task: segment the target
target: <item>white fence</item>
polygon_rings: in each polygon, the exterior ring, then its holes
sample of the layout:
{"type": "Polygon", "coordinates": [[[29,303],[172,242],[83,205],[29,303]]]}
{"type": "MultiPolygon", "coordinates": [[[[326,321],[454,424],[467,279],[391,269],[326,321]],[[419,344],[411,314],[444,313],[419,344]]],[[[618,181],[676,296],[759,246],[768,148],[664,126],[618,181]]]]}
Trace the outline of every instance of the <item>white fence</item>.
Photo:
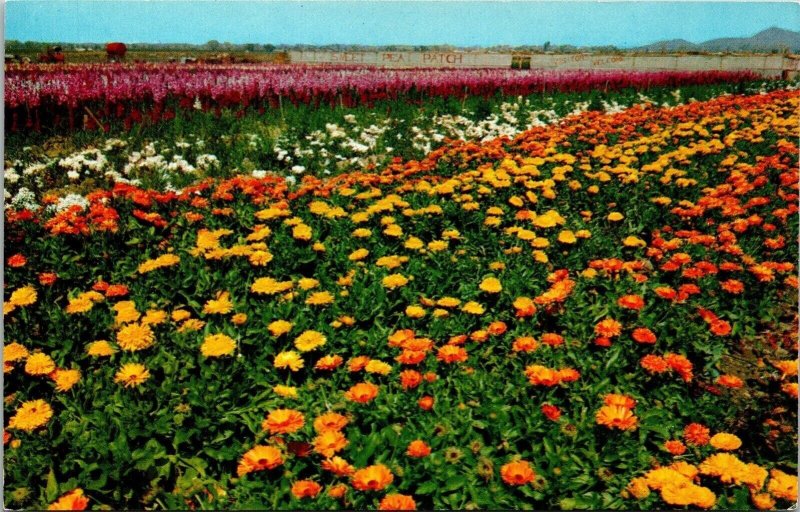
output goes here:
{"type": "Polygon", "coordinates": [[[363,52],[289,51],[289,62],[315,64],[356,64],[391,67],[496,68],[512,68],[512,62],[529,64],[531,69],[603,69],[648,70],[723,70],[727,71],[750,70],[770,77],[787,76],[796,77],[800,71],[800,60],[797,56],[767,55],[611,55],[580,53],[574,54],[514,54],[467,52],[363,52]]]}

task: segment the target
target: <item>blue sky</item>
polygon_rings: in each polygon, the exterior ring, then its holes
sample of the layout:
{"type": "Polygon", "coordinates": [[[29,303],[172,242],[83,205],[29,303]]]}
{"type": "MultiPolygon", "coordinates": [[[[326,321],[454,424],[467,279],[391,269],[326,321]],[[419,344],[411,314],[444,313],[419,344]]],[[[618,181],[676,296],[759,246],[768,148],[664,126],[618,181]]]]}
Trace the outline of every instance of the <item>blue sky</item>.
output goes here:
{"type": "Polygon", "coordinates": [[[354,1],[158,1],[10,0],[6,5],[6,39],[72,42],[105,42],[109,41],[169,43],[173,42],[202,43],[212,39],[234,43],[313,44],[447,44],[473,46],[542,44],[548,40],[554,44],[635,46],[665,39],[681,38],[696,42],[718,37],[748,36],[770,26],[792,29],[800,26],[800,5],[796,2],[560,2],[354,1]]]}

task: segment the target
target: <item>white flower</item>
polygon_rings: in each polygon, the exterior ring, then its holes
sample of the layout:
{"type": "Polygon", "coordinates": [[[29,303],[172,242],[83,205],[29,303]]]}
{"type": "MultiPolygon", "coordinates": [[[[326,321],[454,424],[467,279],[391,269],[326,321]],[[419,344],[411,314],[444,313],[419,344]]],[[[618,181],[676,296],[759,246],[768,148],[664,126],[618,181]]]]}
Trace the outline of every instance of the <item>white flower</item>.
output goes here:
{"type": "Polygon", "coordinates": [[[296,174],[301,174],[305,172],[306,170],[305,166],[297,165],[296,165],[291,168],[291,172],[292,172],[296,174]]]}
{"type": "Polygon", "coordinates": [[[267,174],[267,170],[253,170],[251,174],[254,177],[260,179],[265,178],[267,174]]]}
{"type": "Polygon", "coordinates": [[[80,178],[80,176],[79,172],[72,170],[71,170],[67,172],[67,176],[69,179],[74,181],[80,178]]]}

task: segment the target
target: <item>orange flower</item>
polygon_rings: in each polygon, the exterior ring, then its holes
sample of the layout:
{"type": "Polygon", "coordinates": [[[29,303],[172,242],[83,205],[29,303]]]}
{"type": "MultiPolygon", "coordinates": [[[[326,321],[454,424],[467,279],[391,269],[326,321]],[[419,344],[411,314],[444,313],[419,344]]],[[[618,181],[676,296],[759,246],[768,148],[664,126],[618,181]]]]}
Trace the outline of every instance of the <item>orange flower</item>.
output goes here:
{"type": "Polygon", "coordinates": [[[295,432],[304,426],[304,415],[298,411],[291,409],[277,409],[270,412],[267,417],[262,423],[262,430],[267,430],[272,434],[286,434],[295,432]]]}
{"type": "Polygon", "coordinates": [[[657,340],[656,336],[650,329],[646,328],[636,328],[632,333],[632,338],[637,342],[643,344],[654,344],[657,340]]]}
{"type": "Polygon", "coordinates": [[[633,398],[625,395],[617,394],[607,394],[604,398],[604,404],[607,406],[618,406],[626,408],[631,409],[635,408],[636,402],[633,398]]]}
{"type": "Polygon", "coordinates": [[[669,453],[676,456],[681,455],[686,452],[686,447],[682,441],[678,440],[670,440],[664,443],[664,447],[669,453]]]}
{"type": "Polygon", "coordinates": [[[360,356],[352,358],[348,361],[348,370],[351,372],[357,372],[363,370],[371,359],[367,356],[360,356]]]}
{"type": "Polygon", "coordinates": [[[541,385],[550,387],[558,385],[560,383],[560,379],[558,371],[541,365],[531,365],[525,368],[525,373],[529,381],[533,385],[541,385]]]}
{"type": "Polygon", "coordinates": [[[253,448],[244,454],[237,468],[237,473],[240,477],[248,473],[256,471],[272,469],[282,464],[283,460],[280,451],[276,448],[270,446],[258,445],[253,448]]]}
{"type": "Polygon", "coordinates": [[[536,306],[532,299],[525,297],[519,297],[514,301],[513,305],[516,310],[516,316],[520,318],[532,316],[536,311],[536,306]]]}
{"type": "Polygon", "coordinates": [[[348,419],[343,415],[333,412],[328,412],[317,417],[313,424],[315,430],[319,433],[327,431],[338,431],[343,429],[348,423],[348,419]]]}
{"type": "Polygon", "coordinates": [[[604,319],[596,325],[594,332],[599,336],[607,337],[609,338],[617,336],[621,333],[622,327],[621,323],[613,319],[604,319]]]}
{"type": "Polygon", "coordinates": [[[370,383],[362,382],[353,386],[344,394],[345,398],[351,401],[359,403],[366,403],[372,401],[378,394],[379,390],[378,386],[370,383]]]}
{"type": "Polygon", "coordinates": [[[328,458],[332,457],[338,452],[344,449],[348,445],[348,441],[344,435],[340,431],[332,430],[325,430],[318,435],[314,440],[314,451],[328,458]]]}
{"type": "Polygon", "coordinates": [[[395,511],[416,510],[416,504],[412,496],[397,494],[387,494],[381,501],[379,505],[379,510],[390,511],[395,511]]]}
{"type": "Polygon", "coordinates": [[[301,480],[293,483],[291,490],[292,494],[298,499],[309,498],[313,498],[318,495],[322,488],[319,484],[311,480],[301,480]]]}
{"type": "Polygon", "coordinates": [[[642,309],[645,305],[644,299],[638,295],[624,295],[618,299],[617,304],[621,307],[628,309],[632,309],[638,311],[642,309]]]}
{"type": "Polygon", "coordinates": [[[733,294],[739,294],[744,291],[744,284],[740,281],[734,279],[730,279],[720,283],[721,288],[727,292],[733,294]]]}
{"type": "Polygon", "coordinates": [[[329,486],[327,492],[328,496],[333,497],[331,498],[337,499],[342,498],[345,494],[348,488],[346,484],[337,484],[339,485],[329,486]]]}
{"type": "Polygon", "coordinates": [[[504,464],[500,470],[501,476],[504,482],[510,485],[514,485],[519,486],[527,484],[534,481],[536,474],[527,461],[521,460],[504,464]]]}
{"type": "Polygon", "coordinates": [[[628,408],[617,405],[609,406],[607,405],[600,408],[596,414],[596,422],[609,428],[616,428],[622,430],[632,430],[637,428],[637,418],[628,408]]]}
{"type": "Polygon", "coordinates": [[[63,495],[56,501],[48,506],[48,510],[84,510],[87,508],[89,501],[87,497],[83,495],[83,491],[81,488],[77,488],[63,495]]]}
{"type": "Polygon", "coordinates": [[[338,476],[347,476],[351,475],[355,472],[355,468],[344,459],[338,456],[333,457],[325,460],[320,464],[322,468],[333,473],[338,476]]]}
{"type": "Polygon", "coordinates": [[[530,352],[535,351],[538,345],[536,341],[533,337],[525,336],[527,337],[523,337],[517,338],[514,342],[512,346],[512,350],[516,352],[530,352]]]}
{"type": "Polygon", "coordinates": [[[434,398],[430,396],[424,396],[418,400],[418,406],[422,409],[427,411],[428,410],[432,409],[434,404],[434,398]]]}
{"type": "Polygon", "coordinates": [[[540,338],[541,342],[552,347],[560,346],[564,344],[564,338],[556,333],[544,333],[540,338]]]}
{"type": "Polygon", "coordinates": [[[669,365],[671,369],[679,373],[684,381],[689,382],[692,380],[693,375],[692,371],[693,367],[692,363],[685,357],[681,355],[670,353],[664,355],[665,362],[669,365]]]}
{"type": "Polygon", "coordinates": [[[641,359],[640,364],[643,368],[649,372],[654,374],[667,372],[670,368],[665,359],[659,356],[651,354],[648,354],[641,359]]]}
{"type": "Polygon", "coordinates": [[[490,324],[487,329],[489,334],[495,336],[503,334],[507,331],[507,326],[504,322],[500,321],[495,321],[490,324]]]}
{"type": "Polygon", "coordinates": [[[399,374],[401,385],[404,389],[412,389],[417,387],[422,381],[422,375],[418,372],[414,370],[405,370],[399,374]]]}
{"type": "Polygon", "coordinates": [[[363,491],[378,491],[383,489],[393,482],[393,475],[389,468],[382,464],[376,464],[356,471],[350,478],[354,488],[363,491]]]}
{"type": "Polygon", "coordinates": [[[416,458],[423,458],[427,456],[431,453],[431,447],[421,440],[415,440],[408,444],[406,453],[408,456],[416,458]]]}
{"type": "Polygon", "coordinates": [[[461,347],[453,345],[445,345],[440,348],[437,354],[437,359],[446,363],[454,363],[467,361],[468,356],[466,350],[461,347]]]}
{"type": "Polygon", "coordinates": [[[706,427],[697,423],[691,423],[684,428],[684,438],[688,444],[698,446],[703,446],[709,443],[710,437],[710,430],[706,427]]]}
{"type": "Polygon", "coordinates": [[[553,421],[557,421],[561,417],[561,413],[560,409],[556,406],[549,404],[544,404],[539,408],[542,412],[549,420],[553,421]]]}
{"type": "Polygon", "coordinates": [[[315,369],[320,370],[326,371],[330,371],[340,366],[343,362],[343,357],[336,355],[326,355],[319,359],[315,365],[315,369]]]}
{"type": "Polygon", "coordinates": [[[718,319],[712,322],[710,329],[713,334],[720,336],[724,336],[729,335],[732,329],[730,323],[726,321],[718,319]]]}
{"type": "Polygon", "coordinates": [[[715,381],[718,385],[734,389],[744,387],[744,382],[741,378],[731,375],[725,374],[718,377],[715,381]]]}

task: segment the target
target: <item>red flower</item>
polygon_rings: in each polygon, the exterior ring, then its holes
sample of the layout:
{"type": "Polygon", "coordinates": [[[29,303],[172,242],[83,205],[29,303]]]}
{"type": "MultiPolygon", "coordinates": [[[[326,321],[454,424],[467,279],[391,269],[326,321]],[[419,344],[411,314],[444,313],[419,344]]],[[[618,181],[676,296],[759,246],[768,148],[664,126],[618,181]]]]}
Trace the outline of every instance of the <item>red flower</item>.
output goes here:
{"type": "Polygon", "coordinates": [[[25,256],[19,253],[7,258],[7,265],[10,267],[17,268],[25,266],[27,262],[27,260],[25,256]]]}
{"type": "Polygon", "coordinates": [[[558,421],[561,415],[560,409],[556,406],[549,404],[544,404],[540,407],[542,412],[550,421],[558,421]]]}

